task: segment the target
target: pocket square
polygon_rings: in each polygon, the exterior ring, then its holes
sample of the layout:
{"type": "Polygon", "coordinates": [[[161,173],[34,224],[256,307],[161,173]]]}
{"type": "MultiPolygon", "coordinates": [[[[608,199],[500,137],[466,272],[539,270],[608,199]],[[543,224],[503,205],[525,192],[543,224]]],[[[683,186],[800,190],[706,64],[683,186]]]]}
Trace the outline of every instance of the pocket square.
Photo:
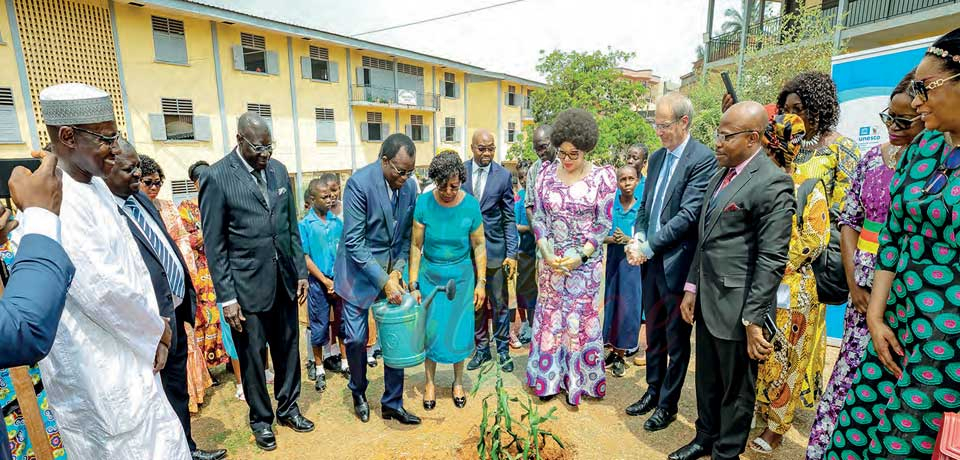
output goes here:
{"type": "Polygon", "coordinates": [[[278,195],[282,196],[286,191],[286,188],[284,187],[280,187],[282,188],[278,189],[278,195]]]}
{"type": "Polygon", "coordinates": [[[726,212],[740,211],[742,209],[734,202],[732,202],[726,206],[723,211],[726,212]]]}

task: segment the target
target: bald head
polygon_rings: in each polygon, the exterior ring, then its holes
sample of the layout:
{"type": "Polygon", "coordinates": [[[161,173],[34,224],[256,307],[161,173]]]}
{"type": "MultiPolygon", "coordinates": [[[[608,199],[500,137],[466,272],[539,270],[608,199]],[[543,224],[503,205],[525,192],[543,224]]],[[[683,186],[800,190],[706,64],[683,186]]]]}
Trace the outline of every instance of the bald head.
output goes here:
{"type": "Polygon", "coordinates": [[[265,169],[272,155],[272,137],[269,125],[263,117],[253,112],[246,112],[240,116],[238,123],[237,144],[242,157],[253,168],[258,171],[265,169]]]}
{"type": "Polygon", "coordinates": [[[745,130],[753,130],[762,133],[766,127],[768,122],[768,115],[764,107],[759,103],[752,101],[745,101],[734,105],[723,115],[722,120],[729,117],[733,123],[745,130]]]}
{"type": "Polygon", "coordinates": [[[720,166],[729,168],[736,167],[749,159],[761,149],[760,139],[766,127],[767,121],[767,114],[763,106],[755,102],[749,101],[735,104],[723,114],[717,131],[716,146],[716,158],[720,166]]]}
{"type": "Polygon", "coordinates": [[[496,148],[494,137],[492,133],[486,129],[480,128],[475,131],[472,137],[471,148],[474,163],[482,167],[488,166],[493,160],[496,148]]]}
{"type": "Polygon", "coordinates": [[[122,198],[126,198],[139,191],[141,183],[142,173],[140,166],[141,161],[135,147],[124,138],[118,139],[117,152],[111,167],[108,172],[104,177],[104,181],[113,194],[122,198]]]}
{"type": "Polygon", "coordinates": [[[552,125],[540,125],[533,131],[532,141],[534,150],[538,157],[543,161],[553,161],[556,154],[556,150],[553,146],[550,139],[553,129],[552,125]]]}

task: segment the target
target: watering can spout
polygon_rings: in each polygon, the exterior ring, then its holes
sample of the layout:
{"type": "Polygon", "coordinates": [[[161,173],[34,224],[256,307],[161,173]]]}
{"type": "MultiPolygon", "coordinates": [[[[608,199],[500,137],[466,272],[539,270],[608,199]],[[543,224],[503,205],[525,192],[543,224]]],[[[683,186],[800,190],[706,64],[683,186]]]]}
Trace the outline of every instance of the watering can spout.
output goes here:
{"type": "Polygon", "coordinates": [[[428,308],[432,302],[437,293],[442,292],[446,293],[447,300],[451,300],[455,297],[456,291],[456,286],[454,280],[450,279],[444,286],[437,286],[428,296],[425,300],[422,305],[424,309],[428,308]]]}

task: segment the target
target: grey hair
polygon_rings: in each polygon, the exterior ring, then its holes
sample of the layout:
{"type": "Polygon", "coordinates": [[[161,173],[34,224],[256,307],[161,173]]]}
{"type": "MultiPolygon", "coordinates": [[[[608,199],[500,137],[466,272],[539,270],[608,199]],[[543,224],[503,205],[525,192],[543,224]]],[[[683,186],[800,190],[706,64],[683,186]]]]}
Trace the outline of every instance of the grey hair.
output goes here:
{"type": "Polygon", "coordinates": [[[670,108],[674,115],[675,120],[679,120],[685,116],[688,116],[688,123],[687,128],[688,130],[693,121],[694,117],[694,106],[691,100],[686,96],[678,92],[670,92],[660,97],[657,102],[657,105],[665,104],[670,108]]]}

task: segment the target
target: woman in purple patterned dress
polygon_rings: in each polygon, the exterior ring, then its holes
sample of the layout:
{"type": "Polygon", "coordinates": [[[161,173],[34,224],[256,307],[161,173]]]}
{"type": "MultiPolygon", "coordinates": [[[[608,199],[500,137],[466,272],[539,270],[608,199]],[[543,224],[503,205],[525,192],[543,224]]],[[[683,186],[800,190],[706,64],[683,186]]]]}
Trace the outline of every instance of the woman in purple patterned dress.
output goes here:
{"type": "Polygon", "coordinates": [[[611,210],[617,183],[612,167],[594,165],[584,158],[596,145],[598,138],[598,126],[591,113],[578,109],[570,109],[560,114],[555,121],[551,141],[558,150],[556,162],[545,163],[537,178],[535,208],[533,227],[542,261],[538,274],[539,298],[533,322],[534,337],[531,342],[526,372],[527,382],[542,401],[550,400],[561,391],[567,392],[566,403],[575,406],[579,404],[583,395],[602,399],[605,393],[605,384],[602,328],[599,312],[600,287],[604,269],[603,265],[602,244],[612,225],[611,210]]]}
{"type": "Polygon", "coordinates": [[[844,209],[839,218],[842,233],[841,248],[847,281],[851,294],[845,316],[842,344],[834,370],[817,408],[806,455],[808,460],[822,460],[835,426],[838,414],[842,408],[870,338],[865,315],[870,296],[880,230],[886,220],[890,204],[890,183],[901,155],[923,128],[919,115],[911,106],[912,98],[906,93],[914,74],[911,70],[893,91],[887,108],[879,115],[888,128],[890,141],[873,148],[862,157],[851,180],[851,186],[846,196],[844,209]]]}

